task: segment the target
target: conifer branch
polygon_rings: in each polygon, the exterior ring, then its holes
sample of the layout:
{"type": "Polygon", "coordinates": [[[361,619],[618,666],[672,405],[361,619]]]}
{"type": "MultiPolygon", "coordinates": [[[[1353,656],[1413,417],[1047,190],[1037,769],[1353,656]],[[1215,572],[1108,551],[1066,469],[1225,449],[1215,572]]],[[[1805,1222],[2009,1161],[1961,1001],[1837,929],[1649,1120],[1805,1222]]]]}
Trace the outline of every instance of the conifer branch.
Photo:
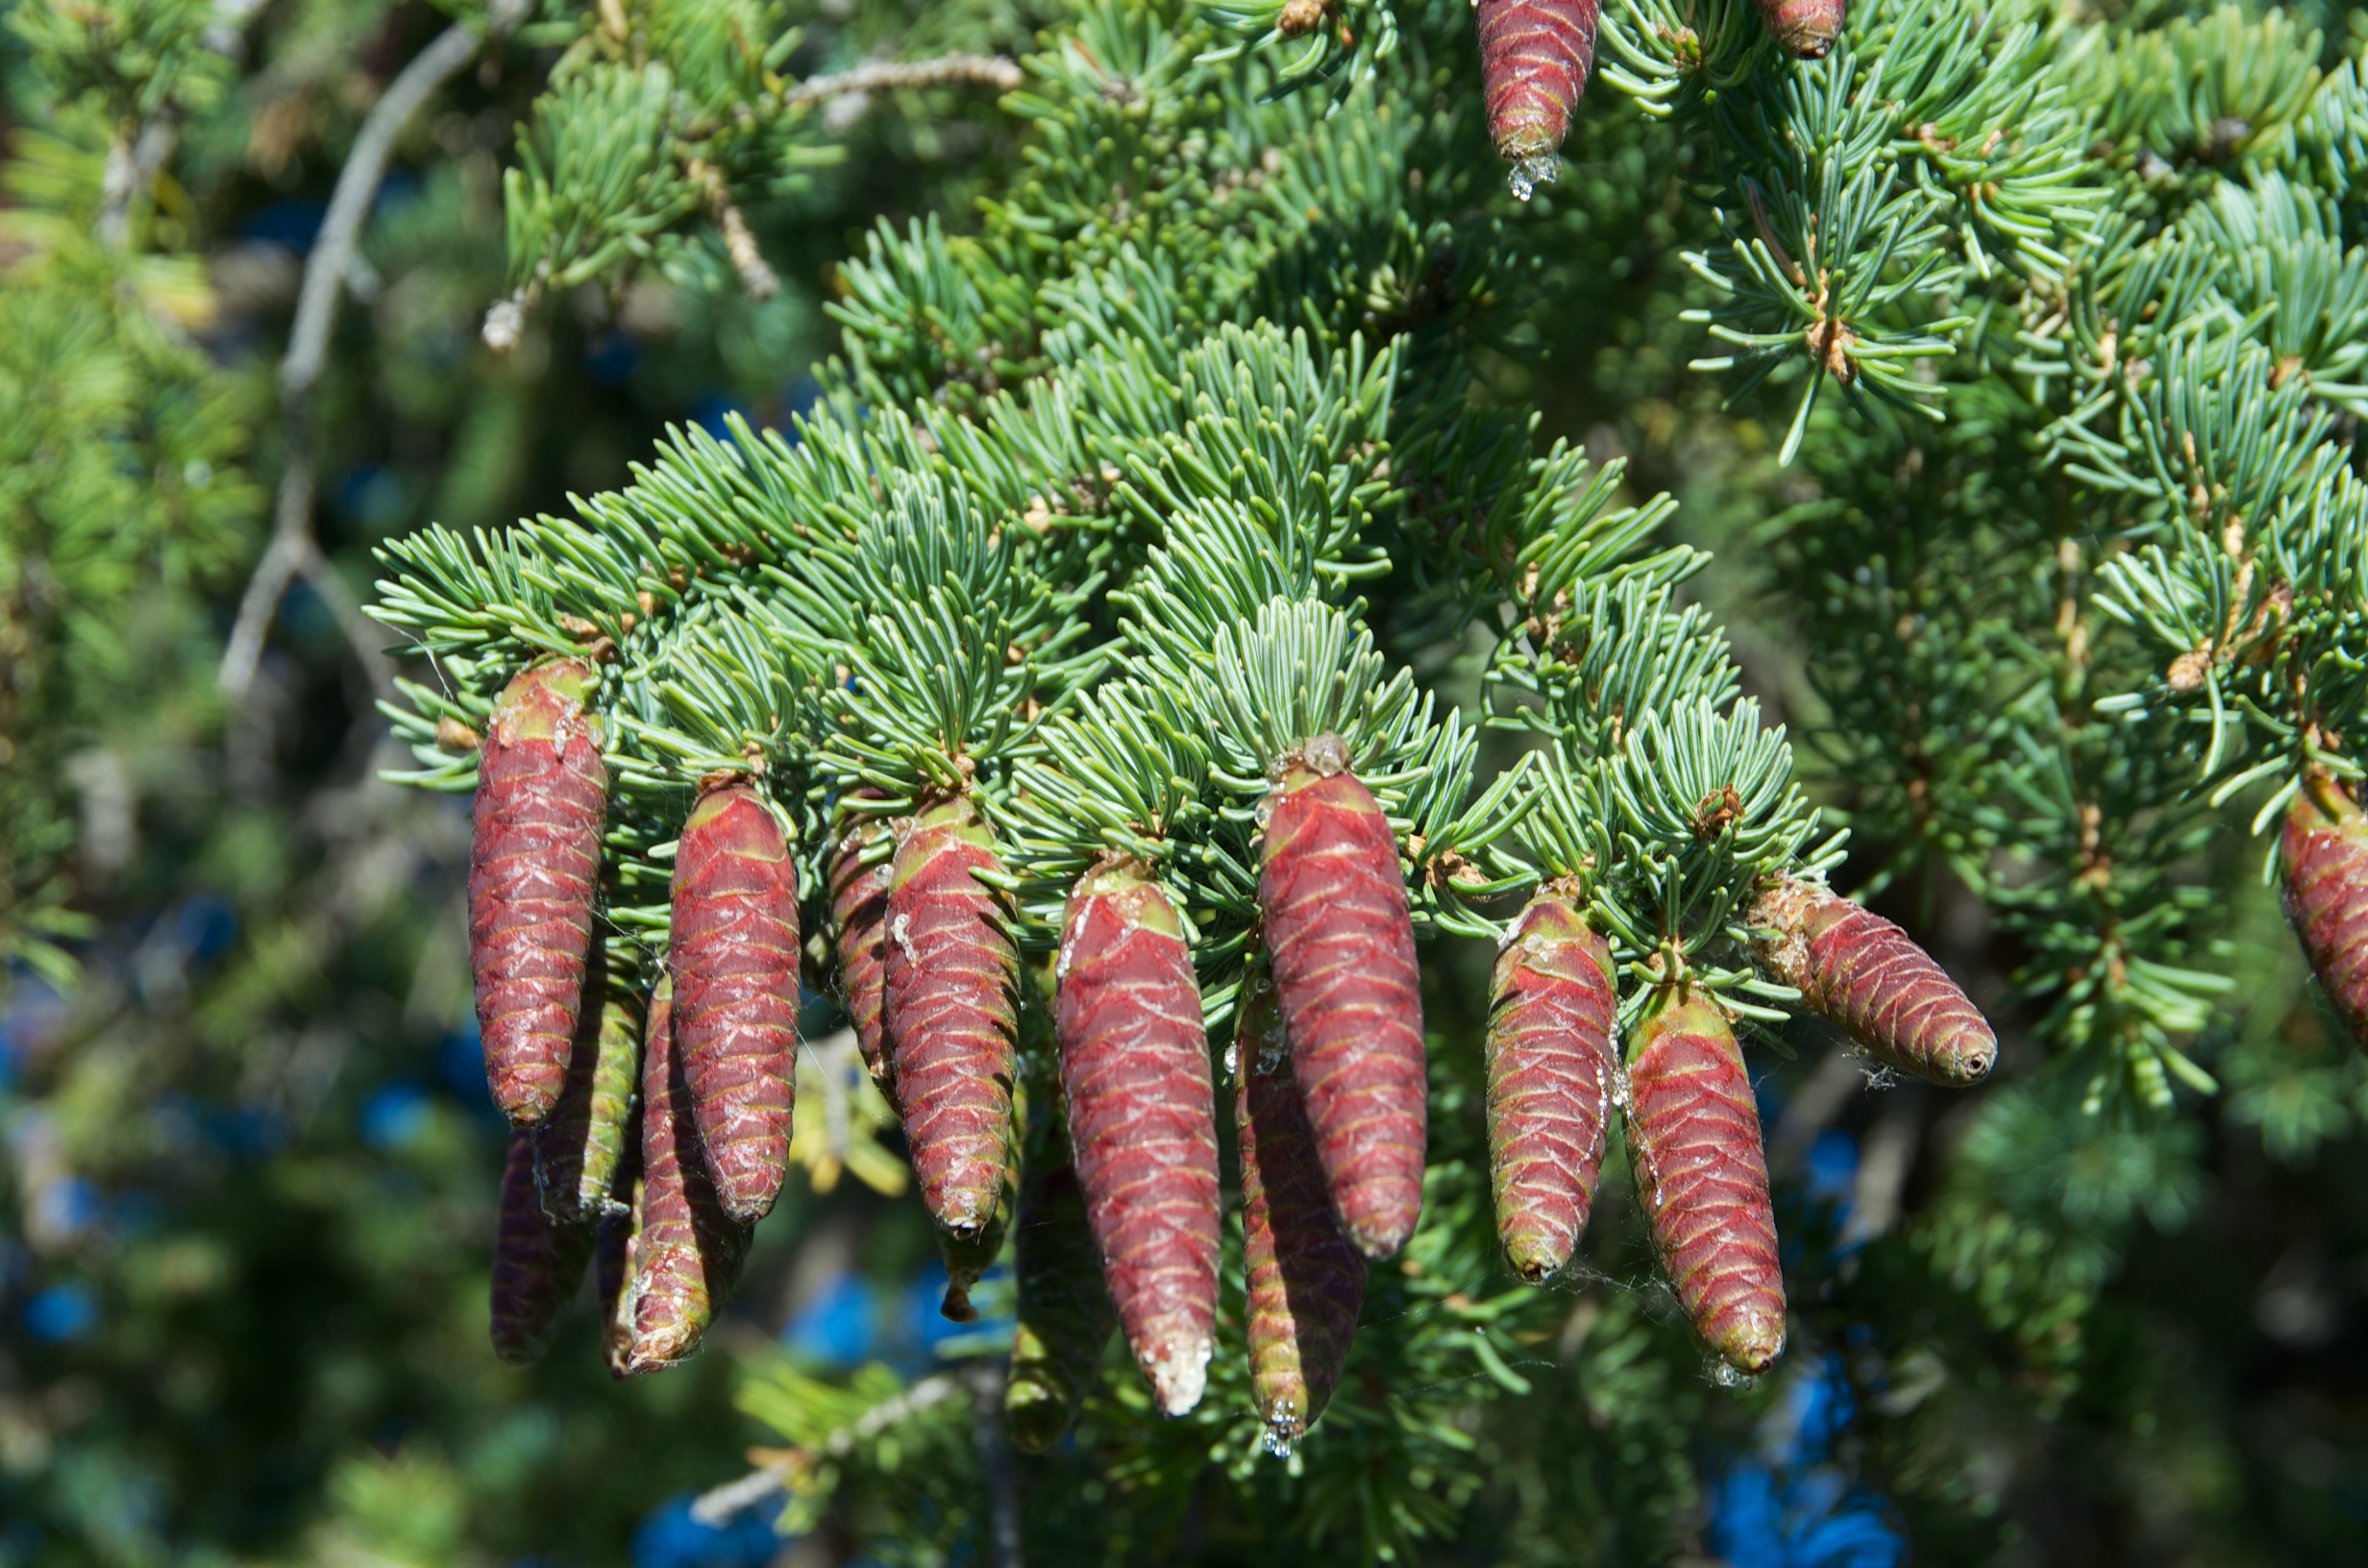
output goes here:
{"type": "Polygon", "coordinates": [[[871,61],[843,72],[804,80],[789,90],[784,100],[790,107],[802,107],[843,96],[963,84],[985,85],[1004,93],[1018,90],[1025,78],[1020,67],[1006,57],[953,53],[921,61],[871,61]]]}
{"type": "Polygon", "coordinates": [[[337,179],[328,210],[306,265],[288,348],[277,372],[290,458],[281,479],[271,540],[246,588],[217,677],[223,693],[234,703],[245,700],[272,622],[288,585],[300,576],[321,593],[377,693],[392,693],[392,669],[369,634],[366,620],[319,550],[314,528],[315,467],[309,453],[311,393],[320,376],[339,297],[348,280],[356,244],[384,175],[395,139],[426,99],[477,55],[486,38],[505,36],[528,12],[527,0],[493,0],[482,28],[456,22],[406,65],[366,115],[337,179]]]}

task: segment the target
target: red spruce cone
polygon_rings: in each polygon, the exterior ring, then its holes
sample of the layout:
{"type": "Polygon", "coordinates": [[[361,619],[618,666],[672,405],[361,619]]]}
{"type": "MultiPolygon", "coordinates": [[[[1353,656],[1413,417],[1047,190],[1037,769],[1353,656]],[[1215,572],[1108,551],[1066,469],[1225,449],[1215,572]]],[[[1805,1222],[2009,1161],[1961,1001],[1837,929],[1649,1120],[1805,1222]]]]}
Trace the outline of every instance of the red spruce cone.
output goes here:
{"type": "Polygon", "coordinates": [[[1425,1149],[1426,1086],[1418,963],[1408,899],[1394,832],[1369,790],[1349,772],[1345,744],[1329,734],[1309,742],[1302,760],[1292,761],[1270,797],[1258,894],[1275,990],[1291,1042],[1291,1055],[1337,1212],[1350,1239],[1369,1258],[1388,1258],[1402,1246],[1419,1216],[1425,1149]]]}
{"type": "Polygon", "coordinates": [[[2368,1048],[2368,818],[2331,778],[2310,782],[2286,817],[2282,833],[2282,902],[2313,970],[2355,1042],[2368,1048]]]}
{"type": "Polygon", "coordinates": [[[1618,1071],[1613,1041],[1617,1002],[1610,945],[1587,921],[1582,903],[1543,890],[1525,908],[1497,958],[1486,1046],[1489,1141],[1499,1235],[1514,1268],[1526,1280],[1539,1283],[1567,1265],[1588,1221],[1605,1142],[1608,1099],[1618,1071]]]}
{"type": "Polygon", "coordinates": [[[513,1133],[502,1183],[490,1296],[492,1343],[498,1357],[507,1364],[524,1365],[538,1360],[547,1349],[557,1319],[581,1280],[591,1250],[594,1230],[586,1224],[555,1222],[545,1213],[535,1178],[530,1134],[513,1133]]]}
{"type": "Polygon", "coordinates": [[[1788,879],[1762,895],[1749,914],[1751,923],[1776,933],[1754,941],[1754,951],[1773,975],[1801,992],[1806,1004],[1862,1050],[1884,1064],[1945,1087],[1969,1087],[1989,1073],[1998,1049],[1990,1025],[1945,971],[1896,924],[1813,883],[1788,879]]]}
{"type": "Polygon", "coordinates": [[[1063,1167],[1032,1177],[1016,1234],[1017,1313],[1014,1342],[1005,1394],[1006,1415],[1016,1447],[1031,1455],[1047,1452],[1070,1431],[1093,1384],[1116,1316],[1103,1286],[1096,1245],[1087,1222],[1086,1200],[1073,1170],[1063,1167]]]}
{"type": "Polygon", "coordinates": [[[1781,48],[1796,59],[1807,61],[1820,60],[1829,53],[1843,28],[1846,0],[1760,0],[1761,9],[1769,30],[1781,48]]]}
{"type": "Polygon", "coordinates": [[[1285,1029],[1262,966],[1245,978],[1236,1031],[1237,1126],[1243,1192],[1246,1326],[1254,1400],[1271,1450],[1285,1453],[1321,1414],[1339,1381],[1362,1307],[1367,1262],[1343,1233],[1331,1206],[1312,1127],[1291,1066],[1285,1029]]]}
{"type": "Polygon", "coordinates": [[[844,835],[831,862],[828,887],[838,966],[840,997],[855,1032],[859,1049],[875,1082],[885,1091],[891,1089],[892,1075],[884,1026],[887,899],[893,865],[886,858],[867,867],[863,862],[864,851],[887,829],[879,823],[862,823],[844,835]]]}
{"type": "Polygon", "coordinates": [[[752,1224],[774,1207],[786,1173],[794,1096],[800,991],[800,947],[797,872],[780,822],[755,792],[742,783],[703,793],[682,830],[673,874],[670,951],[675,1034],[707,1165],[727,1213],[752,1224]]]}
{"type": "Polygon", "coordinates": [[[641,1045],[640,1011],[629,994],[612,985],[601,943],[593,943],[584,994],[563,1090],[552,1115],[530,1131],[536,1177],[545,1212],[558,1221],[598,1221],[613,1199],[611,1192],[621,1163],[638,1090],[641,1045]]]}
{"type": "Polygon", "coordinates": [[[888,901],[885,1014],[897,1095],[925,1205],[937,1223],[957,1237],[975,1235],[992,1219],[1004,1164],[1016,1062],[1014,983],[1018,960],[997,892],[972,873],[1000,870],[991,832],[966,798],[930,808],[916,821],[895,857],[888,901]]]}
{"type": "Polygon", "coordinates": [[[563,1085],[583,984],[605,806],[606,775],[594,725],[581,703],[595,677],[589,665],[571,660],[536,666],[516,677],[499,698],[480,757],[469,885],[471,959],[484,1060],[493,1100],[514,1125],[530,1126],[551,1113],[563,1085]]]}
{"type": "Polygon", "coordinates": [[[1785,1297],[1766,1168],[1754,1098],[1739,1044],[1718,1006],[1703,992],[1664,996],[1632,1032],[1628,1068],[1630,1152],[1655,1246],[1673,1287],[1705,1342],[1731,1366],[1748,1375],[1763,1372],[1782,1351],[1785,1333],[1785,1297]]]}
{"type": "Polygon", "coordinates": [[[1200,997],[1181,921],[1168,897],[1143,867],[1124,862],[1098,869],[1079,881],[1068,904],[1059,959],[1055,1028],[1076,1168],[1108,1286],[1133,1353],[1168,1415],[1182,1414],[1200,1399],[1215,1329],[1221,1217],[1214,1093],[1200,997]]]}
{"type": "Polygon", "coordinates": [[[630,1375],[664,1369],[689,1357],[736,1282],[748,1241],[748,1230],[724,1213],[706,1169],[672,1027],[670,983],[662,980],[649,1006],[642,1086],[642,1193],[629,1286],[632,1332],[625,1367],[630,1375]]]}
{"type": "Polygon", "coordinates": [[[1551,179],[1551,159],[1566,135],[1593,64],[1599,16],[1598,0],[1475,0],[1474,14],[1482,58],[1489,127],[1498,152],[1509,160],[1528,167],[1534,175],[1551,179]]]}

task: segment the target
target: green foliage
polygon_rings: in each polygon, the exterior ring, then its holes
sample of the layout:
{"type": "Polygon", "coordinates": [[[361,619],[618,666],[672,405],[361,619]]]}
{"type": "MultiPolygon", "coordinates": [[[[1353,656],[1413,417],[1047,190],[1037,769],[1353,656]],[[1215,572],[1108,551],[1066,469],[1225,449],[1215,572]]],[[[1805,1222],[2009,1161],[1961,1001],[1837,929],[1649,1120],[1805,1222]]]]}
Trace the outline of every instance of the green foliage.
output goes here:
{"type": "MultiPolygon", "coordinates": [[[[1185,915],[1221,1046],[1255,910],[1257,812],[1270,768],[1333,730],[1397,826],[1425,948],[1434,1124],[1423,1229],[1374,1283],[1339,1398],[1292,1455],[1264,1454],[1245,1392],[1237,1232],[1207,1398],[1169,1422],[1116,1350],[1073,1440],[1040,1459],[1001,1443],[995,1332],[840,1373],[757,1344],[854,1225],[882,1282],[925,1246],[912,1206],[800,1190],[765,1234],[726,1360],[612,1392],[580,1321],[531,1381],[496,1372],[481,1342],[493,1135],[444,1098],[399,1148],[357,1141],[356,1111],[465,1015],[452,804],[354,782],[370,736],[341,691],[310,749],[216,708],[210,674],[281,452],[227,234],[274,194],[324,191],[366,80],[419,40],[374,6],[276,8],[237,60],[212,6],[22,7],[15,75],[51,113],[12,139],[0,314],[1,955],[64,988],[83,934],[220,889],[246,934],[159,991],[129,943],[99,942],[8,1114],[27,1213],[69,1172],[114,1194],[188,1182],[157,1231],[27,1232],[34,1271],[93,1288],[110,1325],[96,1342],[11,1353],[4,1416],[97,1379],[99,1416],[38,1419],[40,1463],[0,1441],[0,1497],[80,1560],[573,1553],[604,1561],[665,1492],[726,1482],[748,1436],[759,1502],[831,1560],[986,1560],[1013,1523],[1038,1560],[1662,1561],[1724,1552],[1736,1483],[1817,1379],[1847,1386],[1858,1412],[1823,1474],[1877,1487],[1922,1560],[2333,1560],[2357,1548],[2342,1501],[2368,1455],[2323,1327],[2364,1234],[2356,1167],[2368,1069],[2313,1000],[2251,841],[2314,769],[2356,782],[2363,661],[2361,43],[2272,10],[1862,0],[1830,59],[1786,61],[1745,0],[1615,0],[1563,183],[1516,203],[1481,128],[1468,6],[1345,0],[1316,17],[1270,3],[814,8],[752,2],[544,8],[401,143],[416,193],[380,203],[310,436],[324,464],[378,476],[324,502],[324,546],[350,572],[375,548],[408,678],[379,699],[427,786],[464,793],[491,695],[539,653],[595,656],[616,785],[604,911],[620,938],[660,945],[672,838],[702,776],[755,769],[794,822],[808,890],[849,823],[974,792],[1004,843],[1024,944],[1045,962],[1069,883],[1113,849],[1152,865],[1185,915]],[[1758,1020],[1794,1314],[1788,1360],[1758,1390],[1714,1386],[1652,1265],[1616,1148],[1578,1273],[1545,1291],[1515,1282],[1495,1251],[1477,1099],[1489,939],[1542,879],[1574,879],[1616,943],[1627,1006],[1680,969],[1758,1020]],[[1916,929],[2000,1022],[2004,1082],[1943,1112],[1920,1088],[1869,1096],[1745,959],[1742,907],[1771,875],[1831,873],[1916,929]],[[223,1169],[175,1152],[177,1096],[267,1103],[295,1139],[223,1169]],[[138,853],[102,876],[109,782],[93,756],[128,759],[138,853]],[[836,74],[1029,43],[1017,67],[836,74]],[[260,766],[167,794],[162,773],[261,747],[260,766]],[[625,386],[592,384],[586,344],[643,348],[625,386]],[[723,385],[752,411],[688,424],[689,390],[723,385]],[[1857,1162],[1838,1193],[1816,1161],[1838,1138],[1857,1162]]],[[[350,658],[324,617],[289,615],[275,656],[284,690],[337,691],[350,658]]],[[[802,1104],[801,1164],[886,1175],[802,1104]]]]}

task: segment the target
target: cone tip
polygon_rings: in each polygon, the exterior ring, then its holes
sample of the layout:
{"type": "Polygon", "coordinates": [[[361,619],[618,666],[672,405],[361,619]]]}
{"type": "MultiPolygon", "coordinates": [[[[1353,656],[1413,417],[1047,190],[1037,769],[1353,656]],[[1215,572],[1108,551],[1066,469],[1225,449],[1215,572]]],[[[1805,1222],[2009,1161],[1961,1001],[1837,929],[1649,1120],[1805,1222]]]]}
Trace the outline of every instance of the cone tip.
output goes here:
{"type": "Polygon", "coordinates": [[[1145,1370],[1154,1388],[1162,1412],[1171,1417],[1181,1416],[1196,1408],[1205,1390],[1206,1367],[1213,1349],[1208,1339],[1196,1339],[1147,1362],[1145,1370]]]}

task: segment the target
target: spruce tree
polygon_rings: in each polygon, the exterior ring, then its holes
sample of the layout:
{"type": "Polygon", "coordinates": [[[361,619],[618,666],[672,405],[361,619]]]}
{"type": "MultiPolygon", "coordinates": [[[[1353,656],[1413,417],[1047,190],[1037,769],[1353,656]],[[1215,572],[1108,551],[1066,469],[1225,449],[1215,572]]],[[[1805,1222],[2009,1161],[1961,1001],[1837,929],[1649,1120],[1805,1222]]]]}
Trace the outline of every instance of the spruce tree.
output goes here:
{"type": "MultiPolygon", "coordinates": [[[[383,543],[370,614],[399,636],[382,712],[417,759],[402,781],[472,797],[471,960],[492,1098],[514,1127],[494,1276],[500,1347],[681,1380],[713,1363],[766,1211],[901,1142],[964,1333],[929,1365],[743,1354],[736,1401],[764,1438],[703,1501],[853,1559],[1237,1560],[1286,1550],[1394,1560],[1788,1560],[2133,1556],[2154,1512],[2193,1551],[2309,1557],[2357,1531],[2213,1431],[2217,1393],[2150,1318],[2206,1206],[2207,1134],[2332,1165],[2363,1091],[2368,851],[2357,745],[2368,494],[2358,478],[2364,48],[2280,11],[1633,0],[1603,6],[1074,0],[1013,59],[913,35],[897,61],[805,72],[780,8],[683,2],[462,17],[465,43],[517,29],[553,52],[503,184],[506,275],[478,328],[492,362],[528,351],[568,299],[664,281],[711,300],[772,297],[785,275],[752,218],[821,159],[856,94],[990,95],[1015,139],[981,160],[974,201],[872,232],[831,273],[836,341],[800,415],[673,428],[622,481],[501,529],[432,525],[383,543]],[[818,1035],[833,1000],[856,1033],[819,1071],[791,1066],[800,970],[818,1035]],[[589,1273],[601,1324],[571,1335],[558,1306],[589,1273]],[[639,1111],[605,1082],[640,1026],[639,1111]],[[614,1185],[594,1204],[572,1174],[613,1145],[614,1185]]],[[[282,495],[308,486],[307,382],[283,371],[282,495]]],[[[313,563],[281,517],[280,571],[313,563]]]]}

